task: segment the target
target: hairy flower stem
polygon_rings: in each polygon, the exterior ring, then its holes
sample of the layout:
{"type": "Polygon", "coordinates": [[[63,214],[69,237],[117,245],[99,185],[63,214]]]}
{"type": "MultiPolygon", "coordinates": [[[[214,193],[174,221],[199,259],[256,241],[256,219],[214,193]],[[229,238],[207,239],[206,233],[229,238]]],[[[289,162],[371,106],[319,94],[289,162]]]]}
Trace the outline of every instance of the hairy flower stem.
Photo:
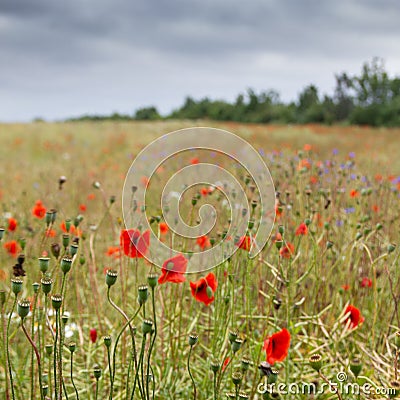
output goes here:
{"type": "MultiPolygon", "coordinates": [[[[31,355],[31,369],[30,373],[31,391],[31,399],[33,400],[34,398],[34,353],[32,348],[31,355]]],[[[37,298],[38,296],[36,292],[34,298],[32,313],[31,332],[31,337],[34,338],[34,337],[35,315],[37,303],[37,298]]],[[[39,342],[39,346],[40,348],[40,344],[39,342]]]]}
{"type": "Polygon", "coordinates": [[[12,395],[12,399],[15,400],[14,381],[13,383],[12,368],[11,361],[9,351],[9,333],[12,314],[14,311],[17,301],[17,294],[15,294],[14,302],[13,303],[8,319],[6,333],[6,347],[7,361],[10,379],[10,383],[12,395]]]}
{"type": "MultiPolygon", "coordinates": [[[[141,350],[139,358],[139,363],[136,369],[135,377],[134,381],[134,385],[131,394],[131,400],[133,400],[136,387],[136,382],[138,382],[139,389],[140,391],[140,385],[139,370],[142,366],[144,355],[145,345],[146,339],[146,335],[143,335],[142,341],[141,350]]],[[[141,391],[141,397],[143,400],[143,394],[141,391]]],[[[145,388],[142,389],[145,390],[145,388]]]]}
{"type": "Polygon", "coordinates": [[[188,354],[187,365],[188,372],[192,382],[193,386],[193,399],[196,400],[197,396],[196,385],[190,369],[190,358],[193,346],[190,346],[190,349],[188,354]]]}
{"type": "Polygon", "coordinates": [[[58,394],[58,387],[57,366],[57,355],[58,351],[57,347],[58,339],[59,328],[58,323],[58,309],[56,312],[56,330],[54,339],[53,352],[53,373],[54,383],[55,399],[57,400],[59,399],[58,394]]]}
{"type": "Polygon", "coordinates": [[[31,345],[35,353],[37,361],[39,378],[39,386],[40,396],[41,400],[44,400],[44,398],[42,386],[42,377],[41,364],[41,360],[39,352],[36,345],[30,336],[25,327],[24,323],[24,319],[22,319],[22,324],[21,322],[22,329],[24,333],[31,345]]]}

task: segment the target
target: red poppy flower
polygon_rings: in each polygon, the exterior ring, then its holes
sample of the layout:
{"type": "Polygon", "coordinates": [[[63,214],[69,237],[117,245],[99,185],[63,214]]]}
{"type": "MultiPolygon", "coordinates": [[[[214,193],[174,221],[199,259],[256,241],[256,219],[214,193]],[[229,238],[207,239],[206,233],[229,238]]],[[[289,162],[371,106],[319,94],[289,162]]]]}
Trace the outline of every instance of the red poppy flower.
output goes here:
{"type": "Polygon", "coordinates": [[[212,193],[213,190],[211,188],[207,187],[203,187],[200,191],[201,195],[205,197],[206,196],[212,193]]]}
{"type": "Polygon", "coordinates": [[[243,236],[236,242],[236,246],[246,251],[249,251],[251,247],[251,237],[247,235],[245,236],[243,236]]]}
{"type": "Polygon", "coordinates": [[[194,164],[198,164],[199,162],[199,160],[196,156],[194,159],[193,157],[190,161],[190,163],[194,165],[194,164]]]}
{"type": "Polygon", "coordinates": [[[166,282],[179,283],[185,282],[186,279],[184,275],[186,271],[188,261],[182,254],[178,254],[178,255],[168,259],[163,263],[162,268],[162,272],[158,280],[159,283],[162,284],[166,282]]]}
{"type": "Polygon", "coordinates": [[[287,242],[280,250],[280,256],[284,258],[290,258],[293,256],[294,252],[294,245],[291,243],[287,242]]]}
{"type": "Polygon", "coordinates": [[[168,225],[164,222],[160,222],[159,225],[159,229],[161,234],[166,234],[169,230],[169,229],[168,225]]]}
{"type": "Polygon", "coordinates": [[[96,195],[92,193],[88,195],[87,198],[89,200],[94,200],[96,196],[94,196],[96,195]]]}
{"type": "Polygon", "coordinates": [[[211,271],[205,278],[201,278],[195,282],[190,282],[190,286],[192,295],[197,301],[202,302],[206,305],[208,305],[214,301],[214,294],[217,288],[218,284],[214,274],[211,271]]]}
{"type": "Polygon", "coordinates": [[[350,197],[355,198],[359,196],[359,192],[356,190],[354,189],[350,191],[350,197]]]}
{"type": "Polygon", "coordinates": [[[79,209],[81,212],[85,212],[87,210],[87,206],[85,204],[81,204],[79,205],[79,209]]]}
{"type": "Polygon", "coordinates": [[[90,334],[89,332],[91,342],[94,343],[96,342],[97,338],[97,330],[93,328],[91,329],[90,330],[90,334]]]}
{"type": "Polygon", "coordinates": [[[33,206],[32,212],[33,216],[40,219],[44,218],[46,213],[46,209],[43,205],[41,201],[42,200],[37,200],[34,207],[33,206]]]}
{"type": "Polygon", "coordinates": [[[270,365],[274,365],[275,362],[280,362],[284,360],[287,356],[291,338],[290,333],[286,329],[282,329],[282,330],[272,335],[265,340],[263,348],[266,352],[266,360],[270,365]]]}
{"type": "Polygon", "coordinates": [[[346,284],[345,284],[341,286],[343,290],[347,291],[350,290],[350,285],[346,284]]]}
{"type": "Polygon", "coordinates": [[[120,256],[120,247],[116,246],[110,246],[107,251],[106,254],[106,255],[110,257],[119,258],[120,256]]]}
{"type": "Polygon", "coordinates": [[[198,237],[196,241],[199,247],[203,250],[206,248],[210,247],[211,245],[209,238],[205,235],[203,236],[198,237]]]}
{"type": "Polygon", "coordinates": [[[223,363],[221,368],[222,370],[222,372],[224,372],[228,365],[230,361],[230,357],[226,357],[223,363]]]}
{"type": "Polygon", "coordinates": [[[15,231],[17,227],[17,223],[16,219],[13,218],[9,218],[8,223],[8,231],[15,231]]]}
{"type": "Polygon", "coordinates": [[[360,285],[363,288],[367,288],[365,287],[371,288],[372,286],[372,280],[370,278],[366,277],[364,277],[361,282],[360,285]]]}
{"type": "Polygon", "coordinates": [[[143,234],[138,230],[132,229],[126,229],[121,231],[120,238],[120,245],[123,250],[125,255],[131,258],[143,258],[147,254],[149,246],[150,238],[150,231],[146,230],[143,234]]]}
{"type": "Polygon", "coordinates": [[[50,229],[47,229],[45,234],[47,238],[48,237],[55,237],[56,235],[56,231],[52,229],[48,228],[50,229]]]}
{"type": "Polygon", "coordinates": [[[311,151],[312,147],[313,146],[309,144],[305,144],[303,148],[305,152],[306,151],[311,151]]]}
{"type": "Polygon", "coordinates": [[[348,305],[345,311],[345,314],[349,314],[345,321],[343,321],[347,324],[349,320],[350,322],[350,328],[354,328],[358,326],[360,324],[364,322],[364,318],[361,314],[360,310],[354,306],[352,305],[348,305]]]}
{"type": "Polygon", "coordinates": [[[17,241],[14,240],[4,243],[4,247],[8,252],[8,253],[14,257],[16,257],[17,254],[21,249],[17,241]]]}
{"type": "Polygon", "coordinates": [[[308,231],[308,228],[306,224],[305,223],[301,223],[297,229],[295,233],[297,237],[298,236],[303,235],[307,235],[308,231]]]}

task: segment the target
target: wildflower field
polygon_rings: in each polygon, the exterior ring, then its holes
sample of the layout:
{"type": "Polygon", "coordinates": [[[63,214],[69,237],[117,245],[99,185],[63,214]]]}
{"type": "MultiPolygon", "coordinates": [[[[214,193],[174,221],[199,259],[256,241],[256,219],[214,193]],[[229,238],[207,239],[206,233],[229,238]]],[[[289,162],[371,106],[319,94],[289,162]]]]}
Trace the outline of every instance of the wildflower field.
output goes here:
{"type": "Polygon", "coordinates": [[[280,126],[225,123],[164,121],[160,122],[43,123],[0,125],[0,300],[1,314],[0,347],[0,399],[274,399],[389,399],[400,395],[399,237],[400,233],[400,130],[360,127],[280,126]],[[231,162],[204,150],[184,152],[158,168],[154,177],[136,177],[149,193],[145,205],[135,198],[137,187],[129,188],[131,196],[130,211],[147,217],[151,229],[125,224],[122,208],[122,193],[127,172],[138,153],[153,140],[166,133],[195,125],[211,125],[237,134],[253,146],[268,166],[274,183],[274,225],[266,246],[255,258],[249,257],[261,213],[260,200],[251,175],[232,169],[251,205],[244,213],[251,215],[245,235],[237,237],[227,234],[231,216],[226,210],[227,203],[218,187],[203,184],[190,187],[180,201],[180,211],[189,226],[197,223],[201,206],[211,203],[219,215],[217,222],[207,234],[188,240],[182,239],[165,219],[168,210],[160,208],[160,196],[168,177],[184,167],[208,162],[230,169],[231,162]],[[231,243],[236,251],[215,268],[205,265],[202,272],[189,273],[190,254],[209,250],[221,242],[231,243]],[[147,259],[153,237],[180,253],[165,259],[160,268],[147,259]]]}

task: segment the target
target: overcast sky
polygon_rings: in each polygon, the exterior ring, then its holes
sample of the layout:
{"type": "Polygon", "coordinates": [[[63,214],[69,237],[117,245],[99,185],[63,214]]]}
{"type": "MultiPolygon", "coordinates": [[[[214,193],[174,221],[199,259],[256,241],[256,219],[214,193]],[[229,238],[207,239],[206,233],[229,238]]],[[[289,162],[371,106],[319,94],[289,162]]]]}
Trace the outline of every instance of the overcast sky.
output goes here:
{"type": "Polygon", "coordinates": [[[285,101],[295,99],[299,91],[309,83],[316,83],[323,93],[331,93],[334,86],[334,74],[343,71],[358,73],[363,62],[378,56],[385,60],[387,70],[393,75],[400,75],[400,0],[394,0],[150,0],[0,0],[0,121],[27,121],[39,116],[50,120],[90,113],[131,113],[141,106],[156,105],[163,114],[181,105],[185,96],[221,98],[231,100],[250,87],[258,91],[275,88],[285,101]]]}

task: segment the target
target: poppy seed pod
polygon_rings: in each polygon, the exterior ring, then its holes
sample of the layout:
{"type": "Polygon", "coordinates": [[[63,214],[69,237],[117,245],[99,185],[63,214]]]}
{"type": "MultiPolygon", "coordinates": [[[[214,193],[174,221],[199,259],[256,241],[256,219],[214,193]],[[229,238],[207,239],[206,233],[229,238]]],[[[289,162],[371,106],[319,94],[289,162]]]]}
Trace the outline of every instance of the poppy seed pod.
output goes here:
{"type": "Polygon", "coordinates": [[[118,276],[118,272],[114,270],[110,269],[106,271],[106,276],[105,280],[108,287],[109,287],[113,286],[116,282],[118,276]]]}
{"type": "Polygon", "coordinates": [[[42,278],[41,281],[42,289],[44,294],[46,295],[51,292],[52,286],[52,279],[48,278],[42,278]]]}
{"type": "Polygon", "coordinates": [[[54,257],[57,258],[59,257],[60,253],[60,245],[57,243],[53,243],[51,246],[51,251],[54,257]]]}
{"type": "Polygon", "coordinates": [[[141,305],[145,304],[148,299],[149,294],[148,291],[148,286],[146,285],[140,285],[138,289],[138,301],[140,305],[141,305]]]}
{"type": "Polygon", "coordinates": [[[13,278],[15,279],[11,279],[11,288],[12,292],[16,295],[21,292],[22,288],[23,282],[22,280],[18,278],[13,278]]]}
{"type": "Polygon", "coordinates": [[[315,354],[311,356],[310,355],[309,361],[310,365],[315,371],[319,372],[322,367],[322,358],[320,354],[315,354]]]}
{"type": "Polygon", "coordinates": [[[278,376],[278,371],[275,369],[271,369],[271,373],[268,375],[267,379],[267,383],[270,384],[276,383],[278,376]]]}
{"type": "Polygon", "coordinates": [[[238,372],[234,372],[232,375],[232,381],[236,387],[236,385],[240,385],[241,381],[242,381],[243,377],[242,373],[238,372]]]}
{"type": "Polygon", "coordinates": [[[70,270],[72,266],[72,259],[68,257],[63,257],[61,261],[61,269],[64,274],[67,274],[70,270]]]}
{"type": "Polygon", "coordinates": [[[109,336],[104,336],[103,338],[104,344],[108,349],[111,345],[111,336],[107,335],[109,336]]]}
{"type": "Polygon", "coordinates": [[[243,371],[247,371],[249,368],[250,364],[250,360],[247,358],[242,358],[241,363],[241,370],[243,371]]]}
{"type": "Polygon", "coordinates": [[[392,381],[391,381],[389,385],[390,385],[390,389],[393,389],[389,395],[389,398],[396,398],[400,393],[400,382],[396,380],[392,381]]]}
{"type": "Polygon", "coordinates": [[[243,343],[243,340],[238,338],[236,338],[231,344],[232,351],[235,353],[240,349],[243,343]]]}
{"type": "Polygon", "coordinates": [[[76,343],[72,342],[70,342],[68,348],[69,346],[69,351],[72,353],[74,353],[76,349],[76,343]]]}
{"type": "Polygon", "coordinates": [[[391,253],[396,249],[396,245],[394,244],[389,244],[387,247],[387,252],[390,253],[391,253]]]}
{"type": "Polygon", "coordinates": [[[29,314],[30,308],[30,301],[26,299],[22,300],[20,300],[17,305],[17,312],[19,316],[23,319],[29,314]]]}
{"type": "Polygon", "coordinates": [[[350,369],[352,373],[353,373],[356,378],[358,377],[362,369],[362,364],[359,358],[354,358],[350,363],[350,369]]]}
{"type": "Polygon", "coordinates": [[[198,341],[198,337],[200,337],[195,333],[191,333],[188,338],[188,342],[191,347],[195,345],[198,341]]]}
{"type": "Polygon", "coordinates": [[[40,284],[36,282],[32,284],[33,289],[34,293],[38,293],[40,286],[40,284]]]}
{"type": "Polygon", "coordinates": [[[59,310],[61,308],[62,302],[63,299],[61,295],[56,295],[58,294],[51,296],[52,305],[55,310],[59,310]]]}
{"type": "Polygon", "coordinates": [[[48,344],[46,345],[45,346],[45,350],[48,357],[50,357],[52,354],[53,349],[53,345],[52,344],[48,344]]]}
{"type": "Polygon", "coordinates": [[[101,366],[96,365],[93,367],[93,371],[95,379],[98,380],[100,379],[102,372],[101,368],[99,367],[101,366]]]}
{"type": "Polygon", "coordinates": [[[37,260],[39,260],[39,266],[40,270],[42,273],[46,273],[48,269],[49,265],[49,262],[50,258],[46,257],[41,257],[37,260]]]}
{"type": "Polygon", "coordinates": [[[70,239],[70,235],[68,233],[64,233],[62,236],[62,243],[64,248],[67,248],[69,244],[70,239]]]}
{"type": "Polygon", "coordinates": [[[237,339],[238,335],[238,332],[236,331],[230,331],[228,335],[228,338],[231,344],[233,342],[237,339]]]}
{"type": "Polygon", "coordinates": [[[211,361],[210,366],[210,367],[213,372],[213,373],[217,373],[219,371],[220,367],[220,363],[217,361],[211,361]]]}
{"type": "Polygon", "coordinates": [[[158,276],[157,274],[149,274],[147,278],[147,282],[150,287],[150,288],[154,289],[157,286],[158,276]]]}
{"type": "Polygon", "coordinates": [[[146,319],[148,320],[144,320],[142,324],[142,331],[143,335],[148,335],[146,334],[151,333],[153,325],[153,322],[154,321],[146,319]]]}
{"type": "Polygon", "coordinates": [[[77,254],[79,246],[76,244],[71,244],[70,247],[69,252],[70,250],[70,255],[73,256],[76,254],[77,254]]]}

